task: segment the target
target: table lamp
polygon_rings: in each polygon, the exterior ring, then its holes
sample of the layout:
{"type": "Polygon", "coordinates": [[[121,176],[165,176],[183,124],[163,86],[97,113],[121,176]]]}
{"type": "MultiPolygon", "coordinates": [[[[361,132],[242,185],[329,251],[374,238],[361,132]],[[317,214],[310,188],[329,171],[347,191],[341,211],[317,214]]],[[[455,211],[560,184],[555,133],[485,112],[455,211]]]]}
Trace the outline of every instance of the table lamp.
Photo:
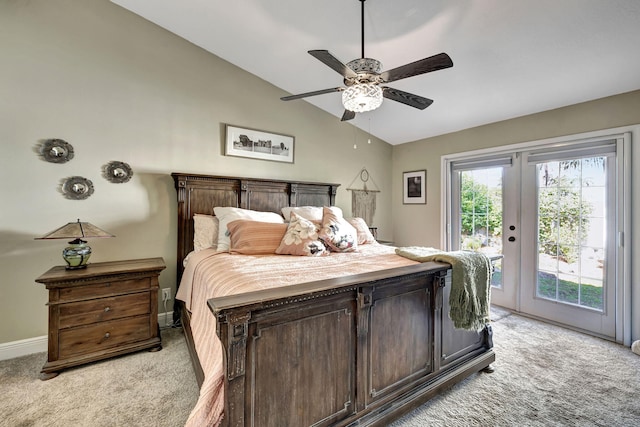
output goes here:
{"type": "Polygon", "coordinates": [[[90,247],[83,238],[108,237],[114,237],[113,235],[87,222],[81,222],[78,218],[77,222],[71,222],[35,240],[48,239],[73,239],[63,251],[63,257],[67,264],[66,269],[78,269],[85,268],[92,252],[90,247]]]}

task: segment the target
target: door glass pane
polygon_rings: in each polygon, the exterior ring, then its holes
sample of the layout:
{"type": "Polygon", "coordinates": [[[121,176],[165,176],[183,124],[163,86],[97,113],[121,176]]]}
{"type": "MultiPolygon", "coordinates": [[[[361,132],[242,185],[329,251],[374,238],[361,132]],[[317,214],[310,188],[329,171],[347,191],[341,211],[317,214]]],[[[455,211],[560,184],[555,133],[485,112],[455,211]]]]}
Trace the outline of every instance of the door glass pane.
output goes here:
{"type": "Polygon", "coordinates": [[[603,310],[606,214],[606,157],[587,158],[537,164],[538,176],[538,255],[536,297],[589,308],[603,310]]]}
{"type": "MultiPolygon", "coordinates": [[[[480,251],[490,256],[502,255],[502,213],[503,209],[502,184],[503,167],[477,169],[460,172],[460,215],[459,249],[464,250],[480,251]]],[[[502,260],[498,257],[493,261],[494,271],[491,281],[492,286],[502,287],[502,260]]]]}

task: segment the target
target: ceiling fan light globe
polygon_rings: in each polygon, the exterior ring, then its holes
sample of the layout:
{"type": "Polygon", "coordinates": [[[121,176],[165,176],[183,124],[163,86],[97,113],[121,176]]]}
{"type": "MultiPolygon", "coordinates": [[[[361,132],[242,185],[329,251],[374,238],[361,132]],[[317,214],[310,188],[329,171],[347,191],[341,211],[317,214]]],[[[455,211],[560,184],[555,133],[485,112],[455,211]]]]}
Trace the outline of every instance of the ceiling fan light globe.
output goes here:
{"type": "Polygon", "coordinates": [[[359,113],[377,109],[382,104],[383,98],[382,90],[377,84],[364,83],[348,86],[342,93],[342,99],[343,105],[347,110],[359,113]]]}

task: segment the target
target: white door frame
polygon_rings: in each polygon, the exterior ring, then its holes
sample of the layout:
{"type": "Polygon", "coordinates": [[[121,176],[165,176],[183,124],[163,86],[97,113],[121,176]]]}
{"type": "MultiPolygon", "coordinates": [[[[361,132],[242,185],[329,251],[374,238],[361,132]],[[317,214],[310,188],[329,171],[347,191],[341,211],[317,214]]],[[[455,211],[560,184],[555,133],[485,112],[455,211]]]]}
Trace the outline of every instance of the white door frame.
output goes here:
{"type": "Polygon", "coordinates": [[[631,229],[631,181],[631,142],[632,136],[640,142],[640,126],[626,126],[618,128],[608,129],[573,135],[531,141],[458,153],[447,154],[441,157],[441,224],[445,224],[441,230],[441,247],[446,248],[450,247],[451,224],[449,222],[451,201],[450,162],[482,156],[495,155],[502,155],[541,147],[600,138],[623,138],[622,149],[618,155],[623,157],[623,167],[617,172],[621,183],[617,196],[622,199],[620,203],[621,207],[618,213],[619,228],[618,243],[618,265],[617,280],[621,282],[616,285],[618,292],[616,296],[616,341],[631,346],[632,305],[631,290],[632,286],[631,229]]]}

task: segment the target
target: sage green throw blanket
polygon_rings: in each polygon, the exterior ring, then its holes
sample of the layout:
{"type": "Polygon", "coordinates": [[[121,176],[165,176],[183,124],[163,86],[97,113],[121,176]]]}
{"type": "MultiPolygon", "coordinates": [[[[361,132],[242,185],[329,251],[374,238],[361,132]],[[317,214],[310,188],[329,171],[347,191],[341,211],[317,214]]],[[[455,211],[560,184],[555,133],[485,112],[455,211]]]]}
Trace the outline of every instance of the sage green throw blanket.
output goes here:
{"type": "Polygon", "coordinates": [[[468,251],[459,251],[445,252],[434,248],[424,247],[401,247],[396,249],[397,254],[415,261],[424,262],[432,261],[449,263],[452,267],[452,279],[449,303],[450,307],[449,316],[453,321],[456,328],[479,331],[489,322],[490,302],[490,279],[492,271],[492,265],[490,259],[483,253],[468,251]]]}

